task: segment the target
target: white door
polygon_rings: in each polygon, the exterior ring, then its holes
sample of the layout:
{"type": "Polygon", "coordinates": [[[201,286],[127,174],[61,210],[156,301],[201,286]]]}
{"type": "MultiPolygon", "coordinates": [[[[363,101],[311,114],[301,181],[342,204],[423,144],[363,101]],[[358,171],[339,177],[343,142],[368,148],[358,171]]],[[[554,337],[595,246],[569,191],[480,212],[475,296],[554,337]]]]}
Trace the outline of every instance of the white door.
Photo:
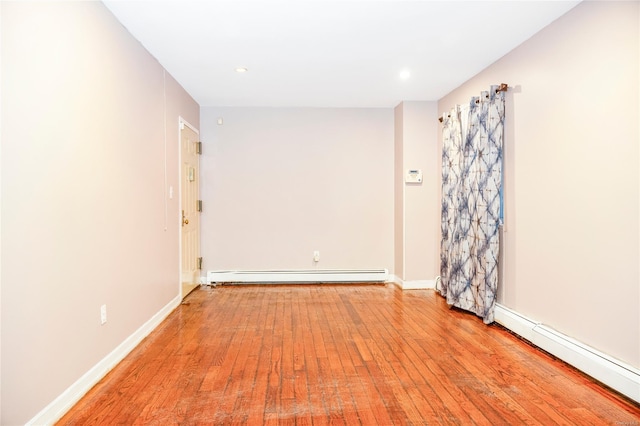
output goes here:
{"type": "Polygon", "coordinates": [[[180,125],[181,155],[181,180],[180,184],[181,202],[181,266],[182,298],[186,297],[189,293],[199,285],[200,277],[200,242],[199,238],[200,230],[200,221],[198,205],[199,193],[199,156],[198,152],[199,142],[198,133],[187,124],[181,121],[180,125]]]}

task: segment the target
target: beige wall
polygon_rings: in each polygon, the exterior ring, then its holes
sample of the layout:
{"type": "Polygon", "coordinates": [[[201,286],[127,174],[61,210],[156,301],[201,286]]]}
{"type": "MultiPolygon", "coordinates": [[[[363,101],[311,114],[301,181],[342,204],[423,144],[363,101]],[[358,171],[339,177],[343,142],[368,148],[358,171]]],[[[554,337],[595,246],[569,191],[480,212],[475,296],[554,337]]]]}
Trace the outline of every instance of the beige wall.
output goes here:
{"type": "Polygon", "coordinates": [[[34,416],[178,295],[178,198],[168,199],[165,183],[165,163],[167,184],[177,188],[178,114],[197,126],[199,122],[199,107],[99,2],[1,2],[2,32],[2,235],[1,272],[2,424],[23,424],[34,416]],[[108,323],[101,327],[99,314],[102,303],[108,306],[108,323]]]}
{"type": "Polygon", "coordinates": [[[203,212],[202,219],[202,250],[205,270],[236,269],[242,270],[271,269],[393,268],[393,113],[392,109],[272,108],[208,108],[201,109],[203,155],[201,159],[203,212]],[[313,250],[320,250],[320,262],[313,264],[313,250]],[[224,125],[216,125],[218,118],[223,118],[224,125]]]}
{"type": "Polygon", "coordinates": [[[639,182],[639,12],[639,2],[584,2],[494,64],[438,102],[439,114],[496,83],[508,82],[505,157],[506,232],[504,236],[503,281],[500,302],[510,308],[636,367],[640,367],[639,182]]]}
{"type": "MultiPolygon", "coordinates": [[[[1,230],[2,220],[0,214],[0,423],[2,420],[2,385],[1,387],[2,379],[2,341],[1,337],[2,323],[2,301],[1,297],[2,291],[2,242],[2,234],[1,230]]],[[[2,135],[1,131],[2,127],[2,76],[3,72],[2,65],[2,33],[1,29],[2,19],[2,7],[0,3],[0,167],[2,163],[2,135]]],[[[2,174],[0,168],[0,213],[2,210],[2,174]]]]}
{"type": "Polygon", "coordinates": [[[393,272],[399,279],[404,279],[404,262],[405,254],[404,223],[404,179],[403,175],[404,171],[403,154],[403,115],[404,105],[401,103],[394,108],[394,268],[393,272]]]}
{"type": "Polygon", "coordinates": [[[439,164],[439,152],[437,142],[438,123],[436,118],[437,112],[437,102],[406,101],[401,104],[402,112],[402,120],[394,125],[402,127],[402,162],[396,161],[396,167],[401,164],[400,189],[403,193],[404,251],[404,272],[401,278],[406,281],[427,280],[434,280],[439,273],[439,245],[433,242],[439,242],[440,234],[440,208],[439,195],[441,184],[439,164]],[[420,169],[424,175],[422,184],[404,184],[404,175],[408,169],[420,169]]]}

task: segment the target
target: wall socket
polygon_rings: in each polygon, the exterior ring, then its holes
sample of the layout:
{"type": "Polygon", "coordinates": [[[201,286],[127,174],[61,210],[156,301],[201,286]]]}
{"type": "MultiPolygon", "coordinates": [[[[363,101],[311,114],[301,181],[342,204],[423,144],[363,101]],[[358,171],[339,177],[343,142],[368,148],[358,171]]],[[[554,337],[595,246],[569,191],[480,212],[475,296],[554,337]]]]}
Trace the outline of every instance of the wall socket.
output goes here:
{"type": "Polygon", "coordinates": [[[107,311],[106,304],[102,305],[101,304],[100,311],[101,325],[104,325],[107,321],[107,311]]]}
{"type": "Polygon", "coordinates": [[[313,254],[313,258],[314,262],[319,262],[320,258],[320,252],[318,251],[314,251],[313,254]]]}

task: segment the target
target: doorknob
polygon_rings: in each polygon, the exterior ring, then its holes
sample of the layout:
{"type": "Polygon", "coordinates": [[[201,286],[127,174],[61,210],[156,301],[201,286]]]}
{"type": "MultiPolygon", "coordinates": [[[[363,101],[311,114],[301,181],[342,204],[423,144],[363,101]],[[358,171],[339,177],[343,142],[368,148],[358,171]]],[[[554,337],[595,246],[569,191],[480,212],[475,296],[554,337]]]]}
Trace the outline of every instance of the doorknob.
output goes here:
{"type": "Polygon", "coordinates": [[[184,211],[183,209],[182,211],[182,226],[187,225],[188,225],[189,221],[185,216],[184,211]]]}
{"type": "Polygon", "coordinates": [[[188,219],[184,219],[183,222],[183,224],[187,225],[189,224],[189,220],[188,219]]]}

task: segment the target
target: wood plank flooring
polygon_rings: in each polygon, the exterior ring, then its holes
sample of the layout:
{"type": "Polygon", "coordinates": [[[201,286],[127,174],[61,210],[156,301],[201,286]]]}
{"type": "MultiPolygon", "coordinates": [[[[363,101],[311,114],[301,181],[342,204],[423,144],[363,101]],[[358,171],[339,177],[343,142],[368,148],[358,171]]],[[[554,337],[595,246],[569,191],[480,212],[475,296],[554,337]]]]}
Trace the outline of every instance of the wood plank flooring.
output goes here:
{"type": "Polygon", "coordinates": [[[162,324],[58,422],[63,425],[202,425],[424,425],[428,424],[493,425],[640,425],[640,406],[602,386],[571,367],[520,340],[499,326],[485,326],[477,316],[448,308],[443,298],[429,290],[402,291],[393,285],[268,285],[207,287],[196,290],[162,324]]]}

